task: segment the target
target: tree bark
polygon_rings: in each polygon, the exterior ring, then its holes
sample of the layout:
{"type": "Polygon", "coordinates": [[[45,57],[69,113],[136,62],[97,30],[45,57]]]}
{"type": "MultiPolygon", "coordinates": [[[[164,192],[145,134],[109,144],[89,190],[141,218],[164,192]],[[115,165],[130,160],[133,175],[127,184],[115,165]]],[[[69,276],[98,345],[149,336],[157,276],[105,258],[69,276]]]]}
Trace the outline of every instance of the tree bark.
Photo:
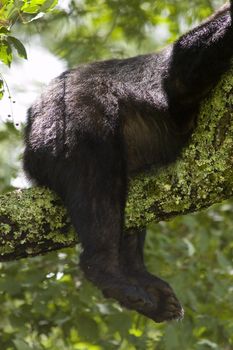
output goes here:
{"type": "MultiPolygon", "coordinates": [[[[128,200],[126,208],[126,228],[142,227],[152,221],[156,222],[169,219],[178,215],[194,212],[231,197],[233,193],[233,68],[222,79],[206,100],[202,104],[196,129],[191,138],[189,144],[184,150],[176,163],[162,169],[145,172],[130,180],[130,186],[128,200]]],[[[65,210],[57,196],[43,188],[37,187],[25,190],[19,190],[0,196],[0,261],[11,260],[40,254],[65,247],[72,247],[78,242],[77,237],[72,229],[65,210]]]]}

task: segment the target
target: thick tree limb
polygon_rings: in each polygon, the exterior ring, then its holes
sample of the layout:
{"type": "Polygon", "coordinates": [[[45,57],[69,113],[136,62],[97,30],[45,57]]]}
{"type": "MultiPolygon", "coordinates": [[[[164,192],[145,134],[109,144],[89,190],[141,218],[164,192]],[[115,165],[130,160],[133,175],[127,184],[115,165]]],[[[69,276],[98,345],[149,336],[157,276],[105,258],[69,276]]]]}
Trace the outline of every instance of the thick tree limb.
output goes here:
{"type": "MultiPolygon", "coordinates": [[[[126,227],[139,227],[144,226],[149,222],[169,219],[177,215],[196,211],[231,197],[233,193],[233,69],[221,81],[211,95],[202,105],[197,127],[188,147],[184,150],[180,158],[176,163],[162,170],[144,173],[132,180],[131,183],[126,211],[126,227]]],[[[12,192],[0,197],[0,261],[35,255],[64,247],[69,247],[77,244],[77,238],[70,226],[65,210],[62,206],[60,200],[52,193],[42,188],[35,188],[26,190],[12,192]]]]}

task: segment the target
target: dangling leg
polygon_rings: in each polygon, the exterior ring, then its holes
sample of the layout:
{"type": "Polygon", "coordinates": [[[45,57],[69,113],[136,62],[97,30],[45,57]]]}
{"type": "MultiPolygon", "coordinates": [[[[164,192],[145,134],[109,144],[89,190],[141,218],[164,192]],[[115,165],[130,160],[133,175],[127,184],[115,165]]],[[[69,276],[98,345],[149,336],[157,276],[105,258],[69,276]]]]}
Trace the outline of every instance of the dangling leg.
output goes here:
{"type": "Polygon", "coordinates": [[[161,322],[165,320],[180,319],[183,317],[183,310],[171,287],[170,287],[168,283],[157,277],[149,273],[146,268],[144,262],[143,251],[146,233],[146,228],[140,229],[136,228],[127,231],[123,236],[121,244],[121,267],[124,272],[129,278],[130,280],[139,285],[146,291],[153,303],[154,308],[145,308],[142,312],[144,315],[151,318],[157,322],[161,322]]]}
{"type": "Polygon", "coordinates": [[[73,224],[78,234],[83,250],[80,260],[80,266],[84,272],[86,277],[103,291],[105,296],[116,299],[125,307],[136,310],[141,313],[144,308],[152,307],[152,303],[146,292],[138,285],[129,281],[128,279],[122,272],[119,265],[119,249],[124,218],[124,212],[126,192],[126,180],[124,164],[120,142],[112,140],[108,141],[104,141],[100,140],[99,142],[87,142],[80,144],[77,154],[73,155],[71,160],[64,159],[62,164],[57,163],[53,169],[54,175],[59,180],[55,189],[61,195],[68,209],[73,224]]]}
{"type": "Polygon", "coordinates": [[[127,275],[133,275],[134,272],[139,273],[143,273],[146,269],[144,262],[144,256],[143,252],[146,235],[146,228],[133,228],[125,231],[122,237],[120,258],[121,260],[121,266],[124,271],[127,275]]]}

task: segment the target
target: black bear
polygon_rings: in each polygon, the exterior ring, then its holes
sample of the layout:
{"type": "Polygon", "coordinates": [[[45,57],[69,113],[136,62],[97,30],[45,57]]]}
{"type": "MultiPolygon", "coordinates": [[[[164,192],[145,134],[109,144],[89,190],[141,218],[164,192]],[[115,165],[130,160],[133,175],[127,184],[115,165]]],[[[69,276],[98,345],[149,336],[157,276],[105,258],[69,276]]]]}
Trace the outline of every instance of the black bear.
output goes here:
{"type": "Polygon", "coordinates": [[[51,82],[47,89],[29,110],[25,135],[24,170],[38,185],[46,186],[59,194],[67,208],[83,248],[80,260],[80,265],[88,279],[100,288],[106,297],[114,298],[127,308],[133,309],[158,322],[182,318],[183,310],[171,287],[164,281],[148,273],[144,265],[143,256],[144,232],[130,235],[123,234],[125,205],[127,194],[128,176],[152,165],[162,166],[175,160],[180,151],[187,141],[193,129],[200,102],[228,68],[233,54],[233,0],[202,24],[180,37],[177,41],[160,52],[124,59],[117,59],[83,65],[65,72],[51,82]]]}

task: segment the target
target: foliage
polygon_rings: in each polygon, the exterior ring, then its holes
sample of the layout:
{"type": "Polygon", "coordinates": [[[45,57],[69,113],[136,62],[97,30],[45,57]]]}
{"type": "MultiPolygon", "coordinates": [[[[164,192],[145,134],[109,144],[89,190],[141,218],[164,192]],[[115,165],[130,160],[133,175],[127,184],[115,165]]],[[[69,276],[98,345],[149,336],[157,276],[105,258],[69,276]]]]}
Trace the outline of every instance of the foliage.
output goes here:
{"type": "Polygon", "coordinates": [[[185,308],[185,317],[183,322],[158,325],[133,312],[123,310],[115,303],[107,302],[95,288],[83,279],[78,267],[78,251],[72,249],[31,259],[1,265],[0,294],[1,313],[0,328],[0,348],[6,350],[55,349],[68,350],[78,349],[85,350],[109,350],[114,349],[129,350],[134,349],[199,350],[218,349],[227,350],[233,347],[232,292],[233,274],[232,257],[233,204],[225,203],[201,213],[180,217],[168,223],[164,222],[150,226],[146,249],[147,264],[151,271],[167,279],[174,287],[185,308]]]}
{"type": "MultiPolygon", "coordinates": [[[[40,22],[40,31],[46,33],[43,37],[44,42],[47,47],[61,57],[66,59],[70,66],[77,65],[76,63],[92,61],[98,59],[135,55],[153,50],[157,47],[173,41],[182,32],[193,24],[194,20],[200,20],[208,16],[213,10],[213,6],[210,0],[196,0],[192,2],[197,6],[190,7],[190,1],[170,0],[146,0],[148,1],[134,0],[129,1],[123,0],[86,0],[84,1],[70,1],[69,5],[65,10],[54,13],[49,22],[45,20],[40,22]]],[[[33,22],[30,29],[33,31],[33,22]]]]}
{"type": "MultiPolygon", "coordinates": [[[[19,21],[25,24],[30,22],[40,17],[46,13],[51,11],[57,4],[57,0],[1,0],[0,3],[0,61],[9,66],[10,66],[13,58],[13,49],[17,52],[18,56],[22,58],[27,59],[27,55],[26,50],[22,42],[14,36],[11,36],[12,26],[19,21]]],[[[2,98],[4,91],[4,82],[3,78],[0,73],[0,98],[2,98]]]]}
{"type": "MultiPolygon", "coordinates": [[[[122,310],[119,305],[103,298],[99,291],[83,279],[78,266],[78,249],[66,250],[41,257],[13,262],[0,265],[0,302],[1,308],[0,331],[0,349],[5,350],[140,350],[205,350],[214,349],[229,350],[233,348],[233,304],[232,299],[233,271],[232,260],[233,202],[228,202],[197,214],[181,217],[167,223],[149,226],[146,250],[147,263],[151,271],[166,279],[172,284],[184,306],[186,314],[183,322],[158,325],[133,312],[122,310]]],[[[18,40],[26,39],[29,33],[38,35],[39,30],[43,38],[43,43],[58,55],[66,59],[70,66],[88,60],[107,58],[114,56],[125,56],[149,51],[174,39],[179,33],[196,20],[200,20],[211,12],[212,5],[209,0],[197,0],[192,2],[185,0],[149,0],[145,1],[133,0],[93,0],[71,1],[65,10],[55,10],[49,20],[38,16],[51,10],[57,2],[49,0],[13,1],[0,1],[0,61],[10,64],[12,57],[12,48],[25,58],[25,52],[18,40]],[[155,28],[158,24],[167,30],[163,41],[156,39],[159,35],[155,28]]],[[[9,124],[1,125],[0,134],[0,192],[8,190],[19,166],[15,157],[15,149],[21,147],[19,133],[9,124]]],[[[4,85],[0,80],[0,91],[4,85]]]]}

